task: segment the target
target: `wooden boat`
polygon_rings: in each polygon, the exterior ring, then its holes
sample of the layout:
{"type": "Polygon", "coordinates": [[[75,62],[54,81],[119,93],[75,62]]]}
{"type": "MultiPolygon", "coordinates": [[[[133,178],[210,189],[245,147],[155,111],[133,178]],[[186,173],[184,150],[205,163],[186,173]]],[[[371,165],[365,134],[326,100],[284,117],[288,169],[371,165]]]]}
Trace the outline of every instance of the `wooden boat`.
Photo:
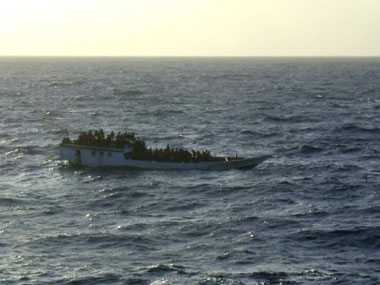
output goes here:
{"type": "Polygon", "coordinates": [[[72,143],[61,143],[59,147],[60,151],[60,159],[69,161],[71,163],[85,166],[96,167],[123,167],[144,169],[167,170],[217,170],[240,169],[249,169],[253,168],[271,156],[269,155],[265,155],[249,158],[227,158],[221,161],[180,162],[160,161],[139,160],[129,159],[126,158],[126,154],[133,150],[131,147],[122,148],[100,147],[74,144],[72,143]]]}

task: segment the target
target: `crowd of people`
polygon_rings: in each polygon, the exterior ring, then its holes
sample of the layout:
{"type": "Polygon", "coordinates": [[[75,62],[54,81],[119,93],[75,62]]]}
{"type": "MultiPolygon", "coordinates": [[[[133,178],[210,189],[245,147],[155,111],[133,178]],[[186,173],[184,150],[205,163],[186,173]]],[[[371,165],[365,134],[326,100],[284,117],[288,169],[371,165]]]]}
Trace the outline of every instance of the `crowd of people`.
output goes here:
{"type": "Polygon", "coordinates": [[[126,147],[132,147],[137,140],[134,133],[127,133],[129,132],[124,133],[118,132],[116,135],[113,131],[106,136],[102,128],[99,130],[90,130],[87,132],[81,132],[76,140],[71,140],[70,138],[66,137],[63,138],[62,143],[75,144],[87,146],[103,147],[116,148],[120,148],[122,149],[126,147]]]}
{"type": "Polygon", "coordinates": [[[170,148],[169,144],[165,149],[161,149],[155,148],[156,149],[146,148],[144,141],[136,141],[131,152],[125,153],[125,159],[143,160],[163,162],[198,162],[219,161],[223,161],[226,159],[223,157],[213,157],[210,152],[211,151],[206,150],[201,152],[192,150],[191,152],[187,150],[179,148],[170,148]]]}
{"type": "Polygon", "coordinates": [[[215,157],[211,155],[210,151],[206,150],[201,152],[192,150],[190,151],[179,148],[172,148],[168,145],[165,149],[151,148],[147,148],[145,142],[137,138],[134,133],[123,133],[119,132],[116,134],[112,131],[110,134],[106,135],[102,129],[98,130],[90,130],[87,132],[81,132],[76,140],[72,140],[65,136],[62,141],[63,144],[75,144],[79,145],[100,147],[121,148],[131,147],[133,149],[129,152],[125,153],[125,159],[141,160],[165,162],[196,162],[219,161],[224,161],[225,157],[215,157]]]}

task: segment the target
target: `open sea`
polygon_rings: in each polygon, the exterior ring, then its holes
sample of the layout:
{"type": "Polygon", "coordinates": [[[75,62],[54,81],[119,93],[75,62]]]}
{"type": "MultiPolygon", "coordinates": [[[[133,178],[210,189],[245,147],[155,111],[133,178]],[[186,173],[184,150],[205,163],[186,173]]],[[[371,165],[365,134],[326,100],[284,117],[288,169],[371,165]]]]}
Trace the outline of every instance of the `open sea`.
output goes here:
{"type": "Polygon", "coordinates": [[[7,284],[254,284],[380,284],[380,58],[44,58],[0,57],[0,284],[7,284]],[[100,128],[106,131],[133,131],[151,147],[171,146],[199,150],[209,149],[215,155],[237,155],[246,157],[271,153],[272,157],[251,170],[209,171],[158,171],[123,169],[101,169],[74,167],[58,159],[58,145],[65,135],[75,139],[80,132],[100,128]]]}

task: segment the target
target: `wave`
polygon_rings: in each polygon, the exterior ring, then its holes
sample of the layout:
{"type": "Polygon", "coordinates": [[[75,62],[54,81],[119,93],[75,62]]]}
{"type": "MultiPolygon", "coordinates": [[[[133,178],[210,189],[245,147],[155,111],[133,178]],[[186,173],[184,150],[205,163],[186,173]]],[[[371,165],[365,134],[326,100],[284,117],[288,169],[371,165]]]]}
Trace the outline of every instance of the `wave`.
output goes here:
{"type": "Polygon", "coordinates": [[[346,171],[350,172],[362,170],[363,168],[359,166],[350,164],[345,164],[337,166],[335,171],[337,171],[346,172],[346,171]]]}
{"type": "Polygon", "coordinates": [[[274,122],[284,122],[291,121],[295,118],[293,117],[288,117],[284,116],[280,117],[281,116],[270,115],[266,114],[265,116],[265,120],[267,121],[274,122]]]}
{"type": "Polygon", "coordinates": [[[127,202],[128,204],[133,200],[142,198],[151,195],[145,192],[132,189],[128,187],[117,187],[115,188],[107,189],[103,189],[98,193],[102,196],[98,197],[95,197],[89,201],[86,205],[90,208],[98,209],[99,208],[115,208],[118,206],[125,205],[127,202]]]}
{"type": "Polygon", "coordinates": [[[269,122],[273,122],[277,123],[281,122],[300,123],[310,122],[314,122],[316,120],[313,120],[310,116],[302,115],[286,115],[282,116],[269,114],[264,114],[264,121],[269,122]]]}
{"type": "Polygon", "coordinates": [[[372,107],[376,110],[380,109],[380,101],[378,100],[374,101],[376,102],[374,106],[372,107]]]}
{"type": "Polygon", "coordinates": [[[376,206],[378,205],[375,206],[371,206],[362,210],[362,212],[364,212],[366,214],[379,214],[380,212],[380,206],[376,206]]]}
{"type": "Polygon", "coordinates": [[[22,205],[26,204],[24,200],[11,198],[0,198],[0,205],[3,206],[11,206],[22,205]]]}
{"type": "MultiPolygon", "coordinates": [[[[104,273],[102,274],[98,274],[95,276],[73,277],[69,278],[65,278],[56,280],[52,280],[51,282],[39,282],[39,284],[59,284],[57,285],[64,284],[76,284],[80,285],[99,284],[135,284],[133,283],[123,283],[129,280],[124,280],[124,278],[120,275],[119,275],[112,273],[104,273]]],[[[147,284],[145,283],[134,283],[137,284],[147,284]]]]}
{"type": "Polygon", "coordinates": [[[52,81],[47,84],[49,85],[47,86],[56,88],[60,87],[75,86],[83,85],[86,82],[82,80],[68,80],[66,81],[52,81]]]}
{"type": "Polygon", "coordinates": [[[69,135],[70,133],[69,129],[65,128],[55,128],[57,129],[53,129],[52,132],[56,135],[69,135]]]}
{"type": "Polygon", "coordinates": [[[356,124],[352,123],[349,123],[345,124],[336,128],[335,128],[334,132],[342,132],[340,131],[349,132],[354,132],[375,134],[379,134],[380,132],[380,128],[378,127],[366,127],[360,126],[356,124]]]}
{"type": "Polygon", "coordinates": [[[93,234],[85,233],[80,234],[61,234],[54,236],[48,236],[44,237],[28,242],[28,244],[34,247],[38,247],[38,248],[47,246],[51,247],[60,248],[64,247],[75,248],[83,247],[90,248],[99,248],[103,249],[120,247],[125,248],[140,250],[155,250],[156,248],[157,241],[149,238],[138,235],[124,234],[116,235],[118,234],[101,233],[93,234]]]}
{"type": "Polygon", "coordinates": [[[299,218],[306,219],[311,218],[311,219],[327,217],[332,213],[326,211],[320,210],[316,210],[318,211],[309,211],[301,213],[296,213],[292,216],[299,218]]]}
{"type": "Polygon", "coordinates": [[[44,152],[42,147],[35,145],[27,145],[25,146],[19,146],[14,149],[7,152],[6,155],[6,156],[19,155],[33,155],[42,154],[46,153],[44,152]]]}
{"type": "Polygon", "coordinates": [[[167,264],[157,264],[159,265],[154,265],[147,268],[147,272],[154,273],[168,273],[172,272],[177,273],[186,273],[185,269],[186,269],[185,267],[181,265],[167,264]]]}
{"type": "Polygon", "coordinates": [[[167,207],[167,209],[166,210],[170,212],[180,212],[184,211],[184,212],[197,209],[198,208],[204,206],[204,204],[200,203],[195,201],[190,203],[187,203],[183,201],[179,204],[167,207]]]}
{"type": "Polygon", "coordinates": [[[358,227],[351,229],[325,230],[304,230],[292,235],[290,238],[294,239],[300,242],[304,241],[309,243],[311,242],[315,243],[315,246],[325,246],[329,248],[332,247],[339,247],[343,245],[348,246],[359,248],[367,248],[380,249],[380,227],[358,227]]]}
{"type": "Polygon", "coordinates": [[[350,146],[345,146],[347,145],[341,147],[343,148],[342,151],[344,153],[349,153],[362,151],[363,149],[362,147],[350,146]]]}
{"type": "Polygon", "coordinates": [[[288,153],[292,155],[307,154],[319,153],[319,152],[323,151],[323,148],[315,146],[309,144],[306,144],[302,145],[291,145],[291,146],[278,149],[277,152],[288,153]]]}
{"type": "Polygon", "coordinates": [[[238,220],[242,222],[246,222],[250,223],[253,222],[257,222],[261,219],[259,217],[255,216],[247,216],[238,220]]]}
{"type": "MultiPolygon", "coordinates": [[[[263,271],[256,271],[258,272],[239,273],[241,272],[233,273],[229,273],[225,272],[221,273],[211,273],[207,279],[197,284],[202,284],[206,285],[211,284],[246,284],[247,281],[250,285],[252,281],[257,282],[260,284],[298,284],[290,280],[294,279],[289,273],[285,272],[263,271]]],[[[235,261],[234,260],[234,264],[239,265],[239,260],[235,261]]],[[[244,263],[242,265],[247,265],[252,262],[244,263]]]]}
{"type": "Polygon", "coordinates": [[[249,276],[250,278],[266,280],[268,281],[269,280],[274,283],[281,281],[279,280],[284,280],[288,278],[289,277],[288,273],[284,272],[276,272],[264,271],[260,271],[258,272],[250,273],[242,275],[245,276],[243,277],[249,276]]]}
{"type": "Polygon", "coordinates": [[[366,90],[363,91],[359,94],[364,95],[369,95],[374,94],[374,95],[378,93],[378,92],[377,88],[372,86],[368,86],[366,90]]]}
{"type": "Polygon", "coordinates": [[[317,147],[309,145],[301,145],[303,146],[299,147],[300,152],[304,153],[305,154],[318,152],[322,151],[322,148],[317,147]]]}
{"type": "Polygon", "coordinates": [[[263,137],[270,137],[278,135],[278,133],[273,133],[269,132],[267,133],[258,131],[248,130],[246,129],[241,131],[241,134],[245,135],[249,135],[263,137]]]}
{"type": "Polygon", "coordinates": [[[113,88],[113,94],[115,95],[132,96],[136,96],[144,94],[144,92],[138,89],[119,89],[115,88],[114,90],[113,88]]]}

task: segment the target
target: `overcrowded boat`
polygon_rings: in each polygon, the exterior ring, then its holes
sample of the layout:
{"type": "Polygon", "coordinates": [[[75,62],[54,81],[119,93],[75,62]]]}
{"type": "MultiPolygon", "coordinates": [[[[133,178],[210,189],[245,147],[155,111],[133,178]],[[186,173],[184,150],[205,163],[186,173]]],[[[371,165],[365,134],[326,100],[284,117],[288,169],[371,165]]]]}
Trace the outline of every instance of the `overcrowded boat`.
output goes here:
{"type": "Polygon", "coordinates": [[[146,169],[197,170],[217,170],[240,169],[250,169],[267,159],[271,155],[264,155],[248,158],[243,158],[236,156],[232,157],[212,156],[209,150],[201,151],[190,151],[179,148],[171,148],[168,144],[166,148],[147,148],[144,141],[136,137],[134,133],[116,133],[112,132],[107,135],[100,129],[80,133],[76,140],[72,140],[68,137],[64,137],[59,147],[61,160],[66,160],[73,164],[94,167],[124,167],[146,169]]]}

